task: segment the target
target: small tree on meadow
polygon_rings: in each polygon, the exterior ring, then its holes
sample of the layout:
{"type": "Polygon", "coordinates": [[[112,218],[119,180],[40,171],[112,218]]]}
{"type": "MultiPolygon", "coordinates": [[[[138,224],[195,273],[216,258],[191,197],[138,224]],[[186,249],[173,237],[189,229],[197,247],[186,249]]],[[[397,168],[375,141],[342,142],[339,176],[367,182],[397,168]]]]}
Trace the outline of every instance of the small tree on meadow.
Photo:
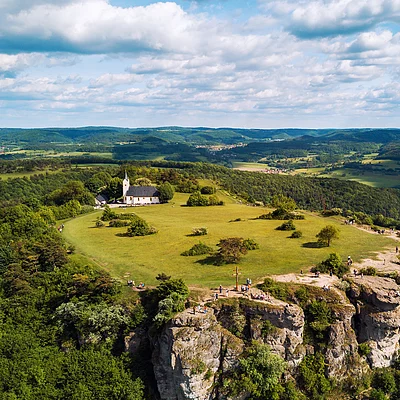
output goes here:
{"type": "Polygon", "coordinates": [[[326,227],[322,228],[322,230],[315,236],[318,238],[318,242],[329,247],[332,240],[334,239],[338,239],[339,237],[339,229],[332,225],[327,225],[326,227]]]}
{"type": "Polygon", "coordinates": [[[209,201],[207,197],[203,195],[199,192],[194,192],[196,193],[191,194],[188,199],[186,204],[188,205],[186,206],[207,206],[209,205],[209,201]]]}
{"type": "Polygon", "coordinates": [[[217,264],[223,264],[238,263],[243,254],[244,255],[247,254],[247,248],[244,242],[244,239],[239,237],[233,237],[231,238],[221,239],[217,245],[219,249],[217,253],[217,264]]]}

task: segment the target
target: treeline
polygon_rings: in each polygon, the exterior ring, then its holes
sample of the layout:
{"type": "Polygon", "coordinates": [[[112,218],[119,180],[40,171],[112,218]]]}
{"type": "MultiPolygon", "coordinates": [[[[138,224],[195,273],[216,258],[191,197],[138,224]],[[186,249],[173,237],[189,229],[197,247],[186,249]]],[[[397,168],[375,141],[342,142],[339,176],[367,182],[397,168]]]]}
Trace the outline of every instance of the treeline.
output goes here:
{"type": "Polygon", "coordinates": [[[189,171],[196,176],[218,181],[225,190],[250,202],[261,201],[268,205],[274,195],[283,195],[293,198],[301,209],[320,210],[335,208],[363,212],[369,215],[381,214],[394,219],[400,219],[400,190],[396,189],[374,188],[356,182],[331,179],[315,178],[296,176],[274,175],[233,170],[210,164],[194,164],[189,171]]]}

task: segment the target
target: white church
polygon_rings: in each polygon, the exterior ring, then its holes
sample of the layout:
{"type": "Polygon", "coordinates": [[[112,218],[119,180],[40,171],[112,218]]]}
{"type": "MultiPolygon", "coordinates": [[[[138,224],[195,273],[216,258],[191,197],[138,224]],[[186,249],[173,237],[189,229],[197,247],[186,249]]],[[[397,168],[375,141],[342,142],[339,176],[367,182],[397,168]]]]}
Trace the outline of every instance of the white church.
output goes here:
{"type": "Polygon", "coordinates": [[[131,186],[126,171],[125,173],[125,177],[123,181],[123,202],[128,205],[137,206],[156,204],[160,204],[159,196],[159,192],[156,187],[150,186],[131,186]]]}

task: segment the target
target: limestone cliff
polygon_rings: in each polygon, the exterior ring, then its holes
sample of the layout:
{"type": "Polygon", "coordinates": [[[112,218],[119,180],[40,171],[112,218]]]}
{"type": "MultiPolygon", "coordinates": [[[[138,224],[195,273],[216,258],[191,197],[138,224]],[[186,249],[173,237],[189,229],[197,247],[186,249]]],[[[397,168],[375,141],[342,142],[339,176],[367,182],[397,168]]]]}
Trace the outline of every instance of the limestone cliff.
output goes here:
{"type": "MultiPolygon", "coordinates": [[[[317,351],[325,355],[326,375],[335,379],[342,379],[348,376],[356,377],[369,368],[364,358],[358,355],[359,343],[367,342],[371,350],[367,357],[368,362],[371,367],[389,366],[395,359],[399,350],[400,330],[400,289],[393,279],[372,277],[348,279],[347,299],[344,292],[339,296],[337,291],[324,299],[322,288],[317,294],[318,301],[327,302],[331,311],[331,321],[324,333],[324,344],[313,342],[309,332],[307,308],[274,299],[268,302],[244,299],[228,299],[215,302],[207,308],[207,312],[194,314],[193,310],[187,310],[177,316],[166,325],[158,335],[152,337],[152,362],[161,400],[176,400],[193,399],[200,400],[223,399],[218,390],[219,379],[224,374],[234,369],[238,363],[238,359],[246,346],[252,339],[268,344],[272,352],[283,358],[287,364],[287,374],[296,377],[297,367],[305,355],[313,354],[317,351]]],[[[127,347],[134,352],[140,342],[140,335],[133,333],[126,343],[127,347]]]]}
{"type": "Polygon", "coordinates": [[[349,293],[349,297],[356,306],[357,312],[355,320],[356,322],[355,329],[359,343],[366,342],[371,349],[368,359],[372,367],[386,367],[392,364],[396,357],[399,349],[400,331],[400,289],[393,279],[386,278],[365,276],[364,278],[353,279],[349,293]]]}

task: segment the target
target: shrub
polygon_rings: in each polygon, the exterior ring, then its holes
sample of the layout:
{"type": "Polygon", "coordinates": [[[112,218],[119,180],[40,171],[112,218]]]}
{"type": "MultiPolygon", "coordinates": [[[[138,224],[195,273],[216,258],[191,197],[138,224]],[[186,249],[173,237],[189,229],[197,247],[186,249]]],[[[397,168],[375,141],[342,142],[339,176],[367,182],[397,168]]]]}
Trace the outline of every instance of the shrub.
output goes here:
{"type": "Polygon", "coordinates": [[[296,299],[298,300],[301,305],[305,305],[308,302],[309,298],[309,293],[307,288],[303,286],[302,286],[296,290],[295,295],[296,299]]]}
{"type": "Polygon", "coordinates": [[[280,230],[286,231],[295,230],[296,228],[293,222],[293,220],[289,220],[289,221],[283,223],[275,229],[280,230]]]}
{"type": "Polygon", "coordinates": [[[199,192],[194,192],[196,193],[191,194],[188,199],[186,205],[189,206],[207,206],[209,205],[209,201],[207,197],[203,195],[199,192]]]}
{"type": "Polygon", "coordinates": [[[326,302],[314,300],[306,307],[305,312],[308,325],[318,341],[323,340],[326,332],[328,328],[333,321],[332,313],[329,307],[326,302]]]}
{"type": "Polygon", "coordinates": [[[103,213],[101,219],[103,221],[109,221],[114,219],[118,219],[118,215],[113,211],[111,209],[108,205],[105,205],[103,213]]]}
{"type": "Polygon", "coordinates": [[[288,219],[297,220],[301,220],[305,219],[304,215],[295,213],[293,212],[288,212],[281,208],[277,209],[271,213],[263,214],[258,217],[258,219],[281,220],[290,220],[288,219]]]}
{"type": "Polygon", "coordinates": [[[289,293],[285,284],[280,283],[271,278],[265,278],[264,282],[260,285],[259,286],[260,290],[265,291],[263,292],[268,292],[274,297],[280,300],[284,301],[288,301],[289,299],[289,293]]]}
{"type": "Polygon", "coordinates": [[[111,227],[123,227],[131,225],[132,222],[128,220],[126,220],[114,219],[110,221],[108,226],[111,227]]]}
{"type": "Polygon", "coordinates": [[[373,389],[370,394],[369,397],[370,400],[387,400],[387,396],[385,394],[382,390],[373,389]]]}
{"type": "Polygon", "coordinates": [[[247,250],[255,250],[260,248],[259,244],[253,239],[248,238],[243,241],[243,243],[247,250]]]}
{"type": "Polygon", "coordinates": [[[203,236],[208,234],[208,231],[206,227],[201,227],[197,228],[193,228],[192,231],[192,236],[203,236]]]}
{"type": "Polygon", "coordinates": [[[394,377],[390,371],[391,370],[384,369],[380,369],[382,370],[376,370],[373,377],[372,382],[372,386],[374,389],[381,390],[383,393],[388,394],[392,393],[396,388],[395,378],[394,377]]]}
{"type": "Polygon", "coordinates": [[[106,226],[105,225],[104,223],[99,217],[96,221],[95,226],[98,227],[98,228],[106,226]]]}
{"type": "Polygon", "coordinates": [[[201,194],[209,195],[210,194],[214,194],[216,191],[214,187],[210,186],[205,186],[201,188],[201,194]]]}
{"type": "Polygon", "coordinates": [[[290,238],[301,238],[303,234],[302,235],[302,231],[298,231],[296,230],[291,234],[290,238]]]}
{"type": "Polygon", "coordinates": [[[373,266],[368,266],[368,267],[360,269],[360,271],[358,271],[364,275],[375,276],[377,275],[377,271],[376,268],[372,267],[373,266]]]}
{"type": "Polygon", "coordinates": [[[230,393],[226,398],[242,398],[244,393],[248,394],[246,398],[257,399],[279,399],[283,389],[281,382],[281,378],[286,366],[282,358],[271,353],[268,346],[254,341],[245,351],[240,357],[238,368],[234,373],[231,381],[226,384],[230,393]]]}
{"type": "Polygon", "coordinates": [[[330,381],[325,377],[325,364],[323,355],[319,353],[314,354],[316,355],[309,355],[305,356],[299,366],[300,384],[308,396],[312,399],[321,399],[324,394],[330,391],[331,387],[330,381]]]}
{"type": "Polygon", "coordinates": [[[261,331],[263,338],[265,338],[276,333],[278,328],[274,325],[268,320],[264,320],[262,324],[261,331]]]}
{"type": "Polygon", "coordinates": [[[347,264],[343,263],[339,254],[337,253],[331,253],[328,258],[320,263],[315,267],[312,268],[311,271],[314,272],[318,271],[324,273],[328,273],[331,271],[336,275],[339,277],[343,277],[345,273],[349,272],[349,268],[347,264]]]}
{"type": "Polygon", "coordinates": [[[149,226],[146,221],[140,218],[137,218],[137,220],[133,221],[129,227],[128,228],[126,235],[131,237],[138,236],[144,236],[154,234],[158,231],[153,227],[149,226]]]}
{"type": "Polygon", "coordinates": [[[208,199],[208,204],[209,206],[213,206],[224,205],[224,202],[219,199],[216,195],[210,195],[208,199]]]}
{"type": "Polygon", "coordinates": [[[181,253],[182,256],[195,256],[207,254],[210,254],[213,250],[212,248],[201,242],[199,242],[199,243],[192,246],[191,249],[188,250],[181,253]]]}
{"type": "Polygon", "coordinates": [[[360,343],[358,347],[358,351],[360,355],[361,356],[365,356],[369,355],[371,351],[371,347],[367,344],[369,343],[360,343]]]}

